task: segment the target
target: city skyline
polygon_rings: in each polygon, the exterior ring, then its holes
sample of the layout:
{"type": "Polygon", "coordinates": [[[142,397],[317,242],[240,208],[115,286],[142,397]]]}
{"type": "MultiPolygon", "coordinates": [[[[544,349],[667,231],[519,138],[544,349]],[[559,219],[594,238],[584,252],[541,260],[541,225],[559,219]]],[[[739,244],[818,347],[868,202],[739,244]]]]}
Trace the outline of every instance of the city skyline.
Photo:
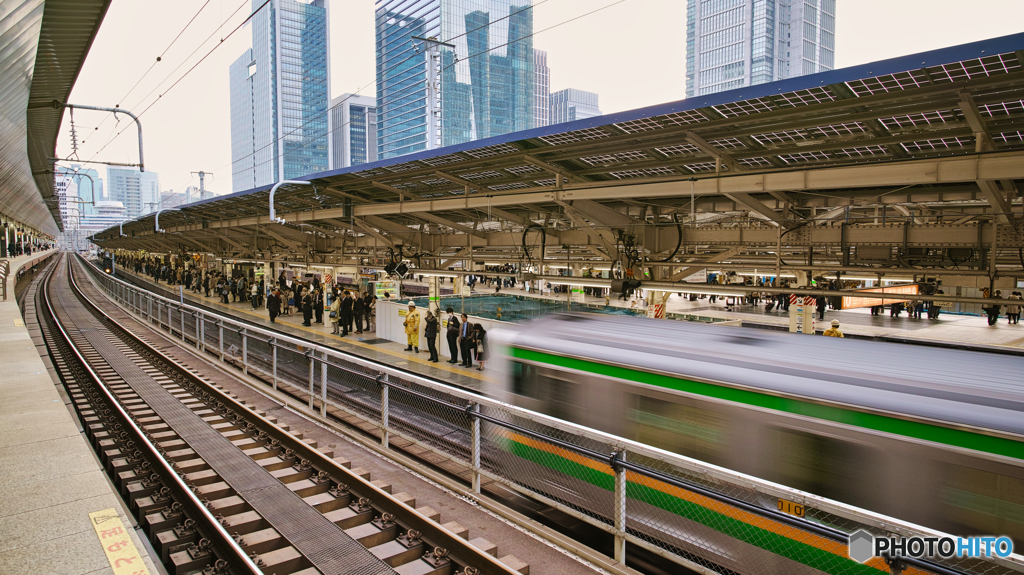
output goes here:
{"type": "Polygon", "coordinates": [[[270,0],[262,10],[263,1],[252,0],[252,9],[259,10],[251,20],[251,45],[229,66],[232,170],[232,192],[249,189],[330,169],[331,161],[328,108],[330,97],[328,0],[299,1],[295,0],[270,0]]]}
{"type": "MultiPolygon", "coordinates": [[[[146,130],[146,170],[159,171],[164,188],[179,190],[199,182],[193,171],[216,172],[217,178],[208,177],[207,187],[222,192],[230,189],[231,158],[228,78],[225,70],[251,42],[251,32],[246,26],[230,36],[230,32],[248,15],[249,3],[237,14],[225,3],[223,11],[207,7],[166,54],[164,50],[203,4],[202,0],[184,0],[171,6],[148,2],[112,4],[68,102],[126,108],[138,114],[156,102],[141,118],[146,130]],[[166,89],[217,44],[219,48],[171,91],[166,89]],[[110,75],[102,63],[116,57],[125,73],[110,75]],[[157,55],[164,59],[140,82],[157,55]]],[[[682,99],[685,94],[685,2],[630,0],[584,17],[604,5],[542,2],[534,7],[535,49],[547,51],[552,91],[574,88],[600,94],[601,110],[607,114],[682,99]],[[617,42],[607,42],[601,30],[623,30],[617,42]]],[[[978,0],[978,9],[959,16],[954,26],[932,2],[909,0],[898,3],[863,0],[854,5],[847,0],[837,2],[836,68],[1018,32],[1024,19],[1024,3],[998,0],[978,0]],[[882,36],[874,33],[880,13],[902,33],[882,36]],[[994,11],[1006,16],[994,21],[983,16],[994,11]]],[[[353,92],[375,97],[374,3],[352,2],[329,15],[334,38],[330,71],[332,76],[331,97],[353,92]]],[[[77,112],[81,160],[138,163],[138,146],[133,127],[106,114],[77,112]],[[107,144],[111,137],[127,127],[122,136],[107,144]]],[[[58,157],[70,157],[67,115],[58,138],[58,157]]]]}

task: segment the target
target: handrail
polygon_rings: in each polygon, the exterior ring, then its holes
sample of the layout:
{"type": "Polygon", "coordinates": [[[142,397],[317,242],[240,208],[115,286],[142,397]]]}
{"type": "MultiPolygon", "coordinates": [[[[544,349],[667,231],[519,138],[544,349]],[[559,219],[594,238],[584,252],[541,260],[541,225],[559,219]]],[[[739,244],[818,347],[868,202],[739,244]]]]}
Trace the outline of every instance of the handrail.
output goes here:
{"type": "MultiPolygon", "coordinates": [[[[89,262],[94,276],[113,281],[165,304],[191,314],[200,312],[220,323],[230,323],[259,336],[270,338],[278,348],[281,341],[304,347],[314,357],[318,353],[324,357],[315,360],[338,367],[327,359],[332,356],[379,373],[400,378],[412,384],[441,392],[468,403],[469,407],[454,404],[378,376],[375,381],[383,387],[401,391],[450,409],[466,412],[470,417],[509,429],[604,463],[616,470],[628,470],[789,526],[845,544],[849,533],[803,518],[785,514],[773,509],[717,492],[707,487],[630,462],[618,459],[617,454],[624,450],[670,464],[680,469],[774,497],[800,501],[820,511],[888,532],[907,534],[939,534],[933,530],[734,471],[706,463],[597,430],[591,429],[430,380],[419,375],[368,361],[340,350],[240,322],[234,318],[186,304],[143,290],[122,280],[98,273],[95,265],[89,262]],[[482,413],[476,405],[502,410],[516,417],[614,447],[618,451],[603,453],[558,439],[482,413]]],[[[958,571],[923,560],[900,556],[901,561],[944,575],[957,575],[958,571]]]]}

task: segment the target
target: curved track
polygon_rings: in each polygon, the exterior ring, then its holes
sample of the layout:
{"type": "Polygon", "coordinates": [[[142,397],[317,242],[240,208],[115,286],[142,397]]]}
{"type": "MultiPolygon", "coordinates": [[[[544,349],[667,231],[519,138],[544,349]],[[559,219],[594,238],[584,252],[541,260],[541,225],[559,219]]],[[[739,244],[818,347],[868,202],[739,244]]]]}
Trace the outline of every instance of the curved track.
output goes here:
{"type": "Polygon", "coordinates": [[[348,470],[323,453],[241,403],[209,381],[172,360],[147,339],[147,328],[104,301],[88,282],[75,283],[76,264],[62,257],[37,279],[37,312],[53,357],[88,434],[116,485],[172,573],[187,573],[208,568],[210,573],[445,573],[514,573],[511,569],[348,470]]]}

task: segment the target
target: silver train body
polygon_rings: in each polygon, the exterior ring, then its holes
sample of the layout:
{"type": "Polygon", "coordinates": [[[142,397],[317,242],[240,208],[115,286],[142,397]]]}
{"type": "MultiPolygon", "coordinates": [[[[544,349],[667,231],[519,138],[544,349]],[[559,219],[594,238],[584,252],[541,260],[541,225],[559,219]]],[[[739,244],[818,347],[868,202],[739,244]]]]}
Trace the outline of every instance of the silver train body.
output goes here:
{"type": "MultiPolygon", "coordinates": [[[[524,408],[927,527],[958,535],[1010,535],[1019,551],[1024,545],[1024,360],[1020,357],[667,321],[596,315],[559,315],[536,320],[513,330],[491,332],[494,366],[501,378],[500,389],[490,390],[496,398],[524,408]]],[[[729,556],[750,551],[722,539],[717,563],[744,572],[729,556]]],[[[676,545],[706,558],[708,553],[687,548],[685,533],[676,545]]],[[[551,471],[527,466],[536,477],[551,471]]],[[[582,497],[577,505],[596,505],[582,497]]]]}

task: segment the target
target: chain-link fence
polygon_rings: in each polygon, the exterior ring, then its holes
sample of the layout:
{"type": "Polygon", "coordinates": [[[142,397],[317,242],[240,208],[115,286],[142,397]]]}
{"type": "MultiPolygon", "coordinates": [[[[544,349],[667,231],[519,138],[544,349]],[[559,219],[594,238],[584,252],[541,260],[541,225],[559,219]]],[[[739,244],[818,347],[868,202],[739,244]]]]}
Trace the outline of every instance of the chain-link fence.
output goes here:
{"type": "Polygon", "coordinates": [[[1024,571],[1024,560],[1019,555],[981,560],[955,557],[923,560],[905,557],[891,563],[877,556],[860,563],[849,556],[850,535],[861,529],[874,536],[941,538],[945,535],[904,522],[526,410],[356,356],[156,296],[90,268],[92,275],[108,294],[141,317],[275,387],[284,387],[307,403],[310,409],[343,417],[354,416],[373,425],[386,448],[394,436],[469,468],[473,489],[479,492],[482,478],[488,478],[541,501],[615,536],[615,559],[625,563],[626,543],[649,550],[700,572],[753,574],[807,573],[851,574],[916,573],[994,575],[1024,571]]]}

